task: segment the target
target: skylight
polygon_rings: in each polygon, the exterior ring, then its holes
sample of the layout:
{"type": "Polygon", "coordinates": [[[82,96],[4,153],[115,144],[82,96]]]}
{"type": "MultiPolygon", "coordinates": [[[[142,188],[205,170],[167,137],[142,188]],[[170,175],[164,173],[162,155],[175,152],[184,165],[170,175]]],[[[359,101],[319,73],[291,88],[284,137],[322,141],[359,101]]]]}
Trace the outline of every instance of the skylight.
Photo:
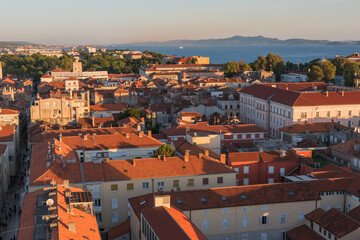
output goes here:
{"type": "Polygon", "coordinates": [[[292,196],[296,195],[293,193],[295,192],[290,191],[289,190],[289,195],[292,196]]]}
{"type": "Polygon", "coordinates": [[[201,202],[204,203],[206,202],[206,199],[203,197],[201,197],[201,202]]]}
{"type": "Polygon", "coordinates": [[[226,196],[222,196],[222,200],[225,201],[227,201],[227,197],[226,196]]]}
{"type": "Polygon", "coordinates": [[[245,194],[241,194],[241,198],[244,199],[246,199],[246,195],[245,194]]]}
{"type": "Polygon", "coordinates": [[[182,199],[177,199],[177,204],[183,204],[183,203],[182,199]]]}

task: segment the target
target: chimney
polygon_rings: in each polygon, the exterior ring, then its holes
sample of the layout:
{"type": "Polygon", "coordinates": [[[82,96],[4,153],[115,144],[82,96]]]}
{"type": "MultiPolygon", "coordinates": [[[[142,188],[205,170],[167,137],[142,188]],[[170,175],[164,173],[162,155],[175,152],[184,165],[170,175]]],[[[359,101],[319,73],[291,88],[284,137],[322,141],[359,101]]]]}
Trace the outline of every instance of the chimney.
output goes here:
{"type": "MultiPolygon", "coordinates": [[[[62,133],[60,133],[59,136],[59,141],[62,142],[62,133]]],[[[59,142],[59,144],[60,144],[60,143],[59,142]]],[[[61,149],[60,150],[61,152],[61,149]]]]}
{"type": "Polygon", "coordinates": [[[158,160],[161,160],[162,156],[160,155],[157,156],[158,160]]]}
{"type": "Polygon", "coordinates": [[[204,155],[207,157],[209,157],[209,150],[207,149],[205,149],[205,151],[204,155]]]}
{"type": "Polygon", "coordinates": [[[142,136],[143,138],[143,133],[144,135],[143,131],[140,131],[139,134],[140,139],[142,136]]]}
{"type": "Polygon", "coordinates": [[[152,131],[150,130],[148,130],[148,136],[151,137],[152,137],[152,131]]]}
{"type": "Polygon", "coordinates": [[[67,209],[67,213],[71,215],[74,215],[73,210],[73,206],[70,204],[69,204],[67,209]]]}
{"type": "Polygon", "coordinates": [[[165,207],[170,209],[170,195],[163,195],[159,196],[154,196],[154,205],[155,209],[157,207],[165,207]]]}
{"type": "Polygon", "coordinates": [[[221,154],[220,157],[220,163],[222,163],[222,164],[226,165],[226,155],[225,154],[221,154]]]}
{"type": "Polygon", "coordinates": [[[190,150],[186,150],[184,157],[184,162],[189,162],[189,160],[190,150]]]}
{"type": "Polygon", "coordinates": [[[325,96],[328,96],[328,91],[325,91],[325,96]]]}
{"type": "Polygon", "coordinates": [[[204,154],[203,153],[199,153],[198,157],[199,157],[201,160],[204,154]]]}
{"type": "Polygon", "coordinates": [[[130,138],[129,133],[126,133],[125,136],[127,139],[130,138]]]}
{"type": "Polygon", "coordinates": [[[92,125],[94,128],[95,124],[95,117],[93,115],[92,120],[92,125]]]}
{"type": "Polygon", "coordinates": [[[69,231],[76,233],[75,222],[68,222],[68,227],[69,231]]]}
{"type": "Polygon", "coordinates": [[[69,188],[69,180],[64,180],[63,183],[63,187],[67,189],[69,188]]]}
{"type": "Polygon", "coordinates": [[[162,155],[162,159],[165,163],[166,159],[166,156],[164,155],[162,155]]]}
{"type": "Polygon", "coordinates": [[[84,136],[84,140],[88,140],[88,134],[85,134],[84,136]]]}
{"type": "Polygon", "coordinates": [[[65,189],[65,197],[70,197],[71,196],[71,192],[68,188],[66,191],[65,189]]]}
{"type": "Polygon", "coordinates": [[[305,124],[308,124],[308,121],[306,119],[305,124]]]}
{"type": "Polygon", "coordinates": [[[344,90],[343,90],[340,92],[341,96],[344,96],[344,90]]]}
{"type": "Polygon", "coordinates": [[[136,164],[136,159],[134,159],[136,158],[132,159],[132,164],[135,168],[136,164]]]}
{"type": "Polygon", "coordinates": [[[140,123],[137,123],[137,131],[141,131],[141,127],[140,123]]]}

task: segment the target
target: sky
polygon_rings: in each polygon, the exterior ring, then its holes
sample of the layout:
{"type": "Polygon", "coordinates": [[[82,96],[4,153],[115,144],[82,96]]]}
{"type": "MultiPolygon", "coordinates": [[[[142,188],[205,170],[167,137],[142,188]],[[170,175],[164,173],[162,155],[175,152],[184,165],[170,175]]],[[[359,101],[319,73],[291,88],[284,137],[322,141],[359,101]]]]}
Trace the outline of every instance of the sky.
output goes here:
{"type": "Polygon", "coordinates": [[[195,39],[224,38],[236,35],[245,36],[256,36],[275,37],[280,39],[297,38],[324,40],[360,40],[360,30],[358,26],[358,11],[360,7],[360,0],[196,0],[184,0],[180,1],[168,0],[57,0],[0,0],[0,41],[28,41],[34,43],[53,45],[60,45],[123,44],[135,42],[178,40],[183,39],[195,39]]]}

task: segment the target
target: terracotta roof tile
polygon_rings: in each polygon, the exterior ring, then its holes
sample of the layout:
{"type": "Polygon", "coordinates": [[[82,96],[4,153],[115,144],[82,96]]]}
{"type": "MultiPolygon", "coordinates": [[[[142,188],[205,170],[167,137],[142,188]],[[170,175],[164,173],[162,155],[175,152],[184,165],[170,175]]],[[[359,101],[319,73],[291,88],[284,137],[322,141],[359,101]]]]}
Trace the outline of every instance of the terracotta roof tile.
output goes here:
{"type": "Polygon", "coordinates": [[[140,207],[139,203],[146,201],[146,204],[141,205],[144,207],[152,207],[154,203],[154,195],[171,195],[171,204],[183,211],[199,209],[224,208],[224,207],[243,206],[264,204],[281,203],[287,202],[306,201],[320,200],[318,193],[310,183],[302,182],[300,183],[289,183],[269,184],[265,184],[246,186],[227,187],[197,190],[180,191],[149,194],[128,199],[130,202],[136,214],[139,216],[140,207]],[[206,202],[202,202],[200,198],[205,198],[206,202]],[[182,199],[182,203],[178,203],[178,199],[182,199]],[[294,193],[294,196],[290,195],[290,191],[294,193]],[[225,201],[223,197],[226,197],[225,201]]]}
{"type": "Polygon", "coordinates": [[[129,219],[124,222],[108,230],[109,236],[109,240],[118,239],[116,238],[120,237],[125,234],[130,233],[130,221],[129,219]]]}
{"type": "Polygon", "coordinates": [[[321,209],[314,210],[314,211],[309,213],[305,216],[309,221],[313,221],[329,231],[337,237],[340,238],[360,228],[360,222],[354,219],[342,212],[333,208],[326,212],[321,209]]]}
{"type": "Polygon", "coordinates": [[[313,123],[300,123],[292,125],[287,126],[279,129],[281,131],[286,132],[292,134],[302,133],[306,133],[308,130],[310,133],[323,132],[328,132],[331,130],[335,129],[344,130],[349,128],[345,126],[334,122],[315,122],[313,123]]]}
{"type": "Polygon", "coordinates": [[[326,239],[320,236],[307,226],[306,225],[302,225],[300,226],[295,228],[291,230],[286,233],[289,238],[293,240],[324,240],[326,239]]]}

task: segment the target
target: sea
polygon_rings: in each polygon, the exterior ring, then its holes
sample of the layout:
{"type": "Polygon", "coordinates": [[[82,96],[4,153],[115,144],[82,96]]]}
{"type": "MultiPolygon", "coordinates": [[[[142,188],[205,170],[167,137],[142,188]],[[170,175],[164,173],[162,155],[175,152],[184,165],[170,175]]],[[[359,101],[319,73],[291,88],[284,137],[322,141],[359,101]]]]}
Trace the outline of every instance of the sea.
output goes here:
{"type": "Polygon", "coordinates": [[[342,56],[347,56],[355,52],[360,52],[360,45],[260,45],[238,46],[154,46],[128,45],[130,46],[122,45],[111,46],[112,49],[126,49],[143,51],[146,50],[152,51],[168,55],[175,55],[179,57],[187,56],[197,56],[210,57],[210,63],[225,63],[229,61],[238,61],[243,60],[248,63],[255,61],[258,55],[266,55],[271,52],[282,56],[285,62],[300,63],[305,63],[318,58],[333,58],[339,55],[342,56]]]}

